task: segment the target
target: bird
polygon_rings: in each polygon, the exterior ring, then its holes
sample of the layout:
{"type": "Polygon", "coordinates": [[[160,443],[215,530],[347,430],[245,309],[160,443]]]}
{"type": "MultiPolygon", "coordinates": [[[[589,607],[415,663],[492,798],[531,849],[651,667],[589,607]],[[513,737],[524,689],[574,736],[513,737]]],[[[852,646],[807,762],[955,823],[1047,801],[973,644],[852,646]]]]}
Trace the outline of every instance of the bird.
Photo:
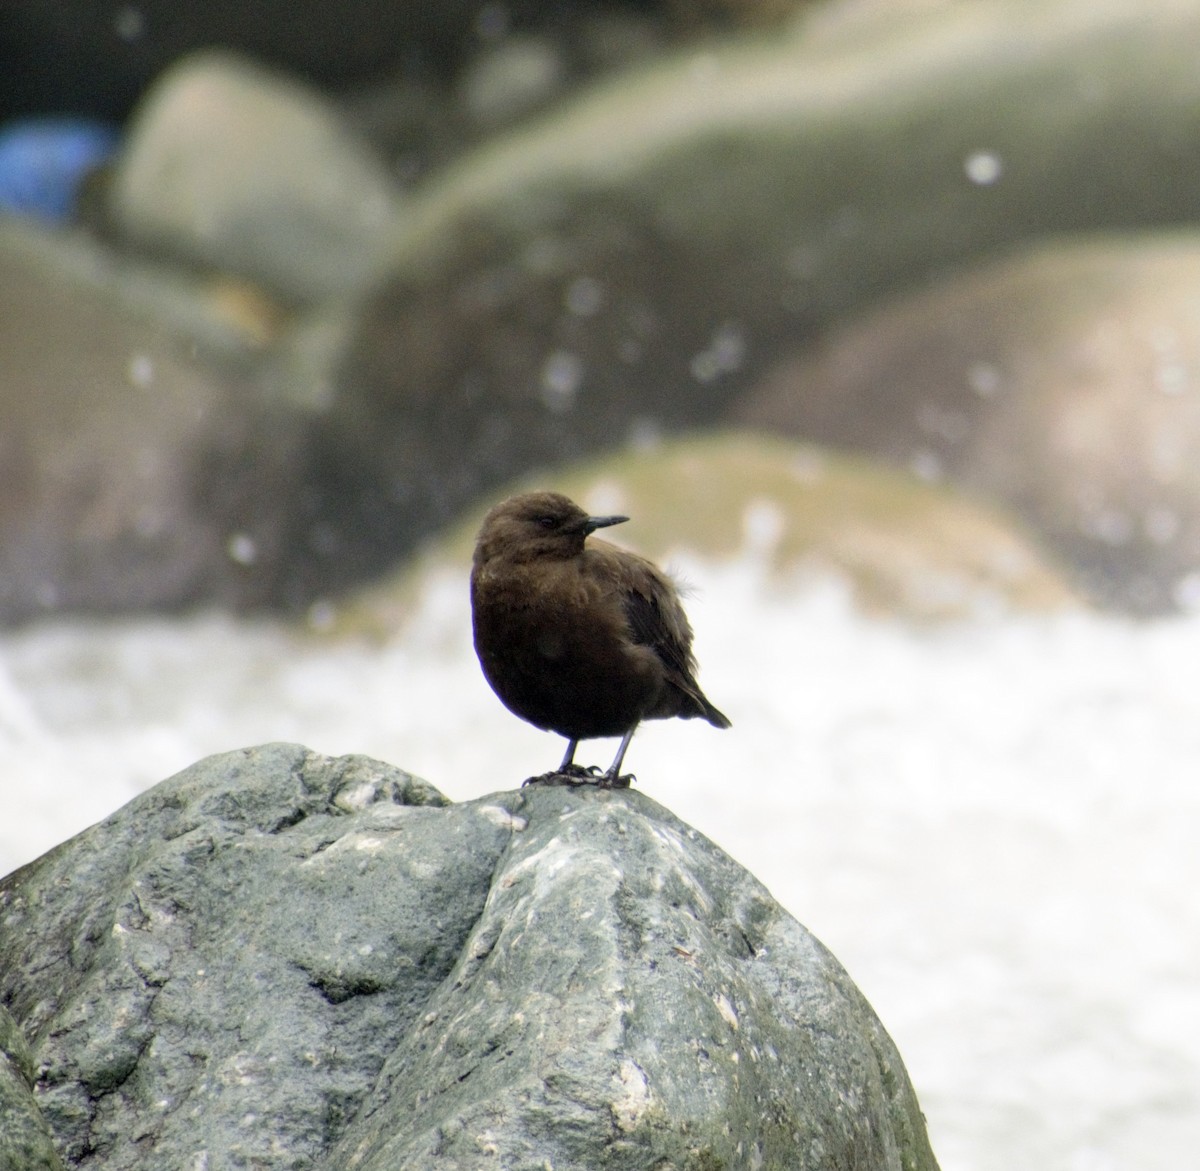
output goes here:
{"type": "Polygon", "coordinates": [[[672,580],[650,560],[589,535],[630,519],[620,515],[593,516],[560,492],[538,491],[515,495],[495,505],[484,518],[474,551],[470,581],[474,646],[486,681],[507,709],[534,726],[563,736],[569,741],[559,769],[528,780],[626,787],[634,778],[619,772],[631,740],[642,720],[699,717],[718,728],[729,728],[732,722],[708,700],[696,680],[691,628],[672,580]],[[576,764],[574,758],[580,740],[621,736],[614,760],[606,772],[576,764]]]}

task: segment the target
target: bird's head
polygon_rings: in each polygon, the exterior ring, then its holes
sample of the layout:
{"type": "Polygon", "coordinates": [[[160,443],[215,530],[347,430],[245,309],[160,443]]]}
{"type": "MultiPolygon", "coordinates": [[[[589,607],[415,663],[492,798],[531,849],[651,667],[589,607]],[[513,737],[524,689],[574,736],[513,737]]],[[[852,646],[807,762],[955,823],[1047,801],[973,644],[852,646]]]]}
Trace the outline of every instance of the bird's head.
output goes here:
{"type": "Polygon", "coordinates": [[[597,529],[622,523],[629,519],[624,516],[592,516],[566,496],[552,492],[531,492],[512,497],[493,507],[485,518],[479,534],[475,555],[477,565],[498,557],[513,561],[523,561],[547,558],[570,558],[580,552],[588,535],[597,529]]]}

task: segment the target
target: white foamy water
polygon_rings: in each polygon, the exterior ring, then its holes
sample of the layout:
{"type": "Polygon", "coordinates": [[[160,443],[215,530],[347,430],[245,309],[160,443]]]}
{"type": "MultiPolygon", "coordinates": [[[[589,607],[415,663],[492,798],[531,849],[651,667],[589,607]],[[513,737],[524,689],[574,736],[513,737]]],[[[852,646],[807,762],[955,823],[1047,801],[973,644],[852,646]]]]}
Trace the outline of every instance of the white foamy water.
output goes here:
{"type": "MultiPolygon", "coordinates": [[[[730,732],[673,720],[639,730],[627,759],[641,787],[747,864],[844,962],[895,1037],[920,1096],[943,1171],[1172,1171],[1194,1165],[1200,1134],[1200,618],[1137,624],[1100,617],[1016,618],[925,630],[862,618],[835,587],[789,591],[765,585],[748,566],[685,565],[704,687],[735,724],[730,732]]],[[[433,583],[419,618],[388,647],[323,643],[274,625],[219,618],[49,625],[0,638],[0,874],[26,861],[202,755],[274,739],[298,740],[323,753],[368,752],[424,776],[456,800],[511,786],[558,763],[563,743],[510,717],[485,687],[472,654],[463,579],[433,583]]],[[[585,744],[579,759],[607,765],[614,744],[585,744]]]]}

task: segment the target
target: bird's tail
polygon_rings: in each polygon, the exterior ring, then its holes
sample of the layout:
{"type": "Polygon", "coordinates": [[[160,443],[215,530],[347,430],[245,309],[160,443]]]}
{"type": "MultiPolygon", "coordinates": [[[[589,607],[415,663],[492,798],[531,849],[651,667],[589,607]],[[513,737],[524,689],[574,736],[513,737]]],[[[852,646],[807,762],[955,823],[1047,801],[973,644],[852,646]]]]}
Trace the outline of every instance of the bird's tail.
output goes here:
{"type": "Polygon", "coordinates": [[[718,728],[723,729],[731,727],[731,721],[705,697],[701,694],[700,698],[703,705],[702,715],[710,724],[718,728]]]}
{"type": "MultiPolygon", "coordinates": [[[[682,680],[675,680],[672,690],[674,697],[670,705],[662,710],[661,716],[677,716],[685,719],[702,718],[717,728],[723,729],[731,727],[731,721],[707,699],[692,677],[682,680]]],[[[653,713],[650,718],[656,718],[653,713]]]]}

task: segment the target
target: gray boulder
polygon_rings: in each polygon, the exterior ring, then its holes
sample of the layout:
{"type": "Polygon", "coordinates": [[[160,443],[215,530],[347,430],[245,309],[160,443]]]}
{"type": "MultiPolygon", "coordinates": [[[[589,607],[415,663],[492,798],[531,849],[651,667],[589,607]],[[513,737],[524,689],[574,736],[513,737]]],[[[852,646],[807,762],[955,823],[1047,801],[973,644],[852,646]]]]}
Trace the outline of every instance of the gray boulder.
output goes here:
{"type": "MultiPolygon", "coordinates": [[[[892,1041],[838,962],[726,854],[639,792],[534,787],[451,805],[427,783],[365,757],[323,758],[295,745],[275,745],[212,757],[145,793],[109,819],[0,882],[0,994],[32,1050],[39,1109],[67,1166],[115,1169],[262,1166],[277,1168],[667,1168],[936,1168],[913,1091],[892,1041]]],[[[0,1130],[0,1168],[14,1164],[7,1122],[0,1130]]]]}
{"type": "Polygon", "coordinates": [[[222,51],[189,56],[162,76],[139,106],[125,148],[112,176],[109,212],[122,233],[142,247],[262,282],[288,301],[308,301],[354,293],[375,276],[383,241],[398,210],[398,195],[383,163],[345,129],[331,104],[299,83],[222,51]]]}
{"type": "Polygon", "coordinates": [[[737,409],[741,422],[875,455],[946,478],[977,498],[1001,504],[1022,520],[1094,601],[1132,613],[1153,614],[1200,606],[1200,323],[1194,310],[1200,239],[1194,230],[1049,242],[972,269],[888,302],[830,332],[821,345],[772,371],[737,409]]]}
{"type": "Polygon", "coordinates": [[[9,1013],[0,1006],[0,1171],[61,1171],[62,1164],[55,1151],[49,1129],[37,1105],[33,1091],[35,1075],[33,1060],[26,1039],[9,1013]]]}
{"type": "Polygon", "coordinates": [[[0,222],[0,578],[0,623],[16,622],[56,611],[126,612],[140,608],[177,608],[201,602],[254,606],[278,596],[284,574],[279,569],[297,528],[298,461],[306,419],[302,410],[257,388],[251,328],[216,287],[190,286],[121,259],[108,248],[77,234],[48,233],[15,220],[0,222]]]}

